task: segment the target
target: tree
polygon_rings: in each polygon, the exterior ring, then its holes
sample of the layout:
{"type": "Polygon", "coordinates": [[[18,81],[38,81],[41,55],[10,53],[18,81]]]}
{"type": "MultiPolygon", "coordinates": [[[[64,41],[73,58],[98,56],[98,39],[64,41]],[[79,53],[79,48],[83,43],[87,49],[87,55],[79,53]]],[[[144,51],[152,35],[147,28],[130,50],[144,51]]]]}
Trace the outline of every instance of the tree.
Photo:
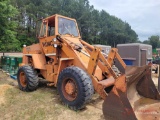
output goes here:
{"type": "Polygon", "coordinates": [[[157,36],[153,35],[150,37],[149,36],[149,41],[152,46],[153,49],[156,49],[154,48],[160,47],[160,38],[157,34],[157,36]]]}
{"type": "Polygon", "coordinates": [[[160,36],[156,35],[153,35],[149,37],[148,40],[143,41],[144,44],[148,44],[152,45],[152,47],[153,49],[160,48],[160,36]]]}
{"type": "Polygon", "coordinates": [[[131,29],[131,27],[129,24],[114,16],[112,16],[104,10],[100,11],[99,11],[93,8],[95,7],[89,4],[89,0],[36,0],[12,0],[12,5],[13,5],[18,9],[19,13],[17,17],[18,25],[17,30],[16,28],[17,33],[18,33],[15,38],[19,40],[21,46],[24,44],[29,45],[33,43],[35,43],[35,32],[36,20],[43,17],[44,18],[51,15],[55,14],[59,14],[73,18],[75,18],[77,21],[82,38],[84,40],[90,43],[91,44],[99,44],[110,45],[116,47],[117,44],[122,43],[126,43],[137,42],[137,35],[135,31],[131,29]]]}
{"type": "Polygon", "coordinates": [[[17,26],[15,17],[17,13],[18,13],[16,8],[11,5],[9,0],[4,0],[0,1],[0,51],[16,51],[20,50],[19,42],[16,38],[16,34],[15,30],[17,26]]]}
{"type": "Polygon", "coordinates": [[[144,39],[143,44],[150,44],[150,41],[149,40],[145,40],[144,39]]]}

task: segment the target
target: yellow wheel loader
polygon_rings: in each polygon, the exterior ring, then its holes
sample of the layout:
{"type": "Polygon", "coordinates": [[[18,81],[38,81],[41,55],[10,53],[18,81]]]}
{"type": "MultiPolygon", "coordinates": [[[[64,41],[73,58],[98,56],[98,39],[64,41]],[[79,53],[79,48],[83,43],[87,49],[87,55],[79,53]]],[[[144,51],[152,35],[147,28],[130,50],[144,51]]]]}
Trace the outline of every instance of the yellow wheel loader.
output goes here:
{"type": "Polygon", "coordinates": [[[145,97],[153,99],[160,99],[160,96],[151,78],[151,73],[150,66],[136,67],[127,67],[121,58],[116,48],[112,48],[108,56],[103,54],[102,53],[100,48],[94,47],[82,40],[79,32],[78,27],[76,20],[56,14],[42,20],[41,28],[38,36],[39,40],[39,44],[34,44],[30,46],[24,46],[23,51],[23,61],[19,68],[17,76],[20,90],[29,92],[36,90],[38,86],[39,82],[39,77],[41,77],[47,81],[51,85],[57,87],[58,92],[64,104],[70,108],[74,110],[82,109],[91,99],[95,90],[104,100],[103,107],[103,111],[105,119],[110,120],[135,120],[137,119],[129,101],[127,97],[127,89],[132,86],[137,90],[139,94],[145,97]],[[111,68],[115,67],[115,61],[121,65],[122,70],[119,72],[111,68]]]}

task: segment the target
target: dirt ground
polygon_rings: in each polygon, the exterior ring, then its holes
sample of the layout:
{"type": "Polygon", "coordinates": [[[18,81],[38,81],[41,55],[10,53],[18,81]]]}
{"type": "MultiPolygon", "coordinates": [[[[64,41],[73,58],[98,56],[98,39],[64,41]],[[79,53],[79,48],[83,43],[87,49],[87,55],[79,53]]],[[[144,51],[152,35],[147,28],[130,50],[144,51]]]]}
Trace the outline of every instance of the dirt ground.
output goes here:
{"type": "MultiPolygon", "coordinates": [[[[155,100],[142,97],[141,98],[138,94],[139,98],[138,96],[139,99],[132,104],[134,110],[136,115],[139,120],[160,120],[160,100],[155,100]]],[[[158,76],[157,74],[153,74],[152,72],[152,79],[156,87],[157,89],[158,87],[158,76]]]]}
{"type": "Polygon", "coordinates": [[[28,93],[29,92],[23,92],[18,89],[18,86],[17,81],[13,80],[0,70],[0,119],[3,120],[54,120],[103,120],[102,109],[101,111],[103,100],[96,94],[94,95],[92,100],[86,107],[86,108],[80,111],[74,111],[62,105],[62,104],[57,93],[56,88],[52,87],[48,87],[44,85],[39,86],[39,87],[36,91],[28,93]]]}
{"type": "MultiPolygon", "coordinates": [[[[56,88],[52,87],[48,87],[45,85],[40,85],[38,89],[36,91],[28,93],[29,92],[23,92],[18,89],[18,86],[17,81],[13,80],[0,70],[0,119],[3,120],[56,120],[104,120],[104,118],[102,112],[102,105],[103,101],[96,93],[93,97],[92,101],[87,105],[85,109],[78,111],[74,111],[62,105],[62,104],[57,93],[56,88]]],[[[141,97],[140,99],[135,102],[134,101],[133,108],[134,110],[138,119],[141,120],[160,120],[160,101],[153,100],[141,97]]],[[[158,80],[156,76],[154,76],[154,81],[157,87],[157,80],[158,80]]]]}

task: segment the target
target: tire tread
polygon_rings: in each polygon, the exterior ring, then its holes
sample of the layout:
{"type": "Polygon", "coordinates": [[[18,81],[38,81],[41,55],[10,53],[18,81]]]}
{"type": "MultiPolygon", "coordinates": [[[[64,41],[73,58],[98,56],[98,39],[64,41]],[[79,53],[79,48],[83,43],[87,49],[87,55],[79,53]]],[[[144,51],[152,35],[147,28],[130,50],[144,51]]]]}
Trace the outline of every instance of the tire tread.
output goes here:
{"type": "Polygon", "coordinates": [[[24,91],[28,92],[33,91],[37,89],[39,83],[38,76],[36,72],[31,66],[26,65],[21,67],[20,67],[18,71],[17,77],[18,79],[17,78],[19,87],[22,91],[24,91]],[[22,70],[26,76],[27,81],[27,85],[24,87],[20,84],[19,75],[22,70]]]}

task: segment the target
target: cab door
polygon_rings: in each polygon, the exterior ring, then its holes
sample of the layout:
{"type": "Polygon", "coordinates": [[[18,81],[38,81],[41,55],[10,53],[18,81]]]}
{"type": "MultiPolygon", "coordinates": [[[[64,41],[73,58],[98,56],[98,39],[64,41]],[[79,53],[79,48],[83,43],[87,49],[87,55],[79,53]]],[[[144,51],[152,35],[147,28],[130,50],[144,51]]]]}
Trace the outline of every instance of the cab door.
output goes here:
{"type": "Polygon", "coordinates": [[[40,43],[46,56],[52,56],[56,55],[56,48],[54,46],[54,40],[56,36],[55,33],[55,21],[54,17],[46,20],[43,20],[41,27],[39,38],[40,39],[40,43]]]}

